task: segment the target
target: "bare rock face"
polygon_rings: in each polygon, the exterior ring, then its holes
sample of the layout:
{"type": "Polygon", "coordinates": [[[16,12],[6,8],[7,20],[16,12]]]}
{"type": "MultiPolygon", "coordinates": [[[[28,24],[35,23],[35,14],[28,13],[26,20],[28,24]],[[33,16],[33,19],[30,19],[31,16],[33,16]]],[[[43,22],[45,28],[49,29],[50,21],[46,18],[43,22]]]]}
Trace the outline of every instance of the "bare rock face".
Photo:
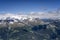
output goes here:
{"type": "Polygon", "coordinates": [[[32,21],[28,20],[30,19],[26,19],[22,21],[20,21],[21,20],[15,19],[18,20],[17,22],[13,22],[13,24],[12,24],[8,22],[9,23],[3,22],[0,24],[0,40],[60,40],[60,21],[58,20],[54,20],[50,19],[52,20],[48,19],[35,19],[32,21]]]}

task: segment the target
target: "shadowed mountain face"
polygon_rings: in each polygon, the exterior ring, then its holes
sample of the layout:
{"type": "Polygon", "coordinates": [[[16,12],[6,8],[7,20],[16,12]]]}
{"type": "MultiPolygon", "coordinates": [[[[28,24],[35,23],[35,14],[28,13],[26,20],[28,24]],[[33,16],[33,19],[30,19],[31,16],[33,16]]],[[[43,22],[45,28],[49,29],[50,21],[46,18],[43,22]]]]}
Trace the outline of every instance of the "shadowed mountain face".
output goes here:
{"type": "Polygon", "coordinates": [[[15,24],[10,24],[8,23],[4,24],[5,22],[1,24],[0,25],[0,40],[60,40],[60,20],[56,20],[48,19],[43,19],[41,20],[36,20],[32,22],[27,20],[26,22],[26,20],[23,22],[19,22],[21,23],[18,22],[13,23],[15,24]],[[21,25],[24,24],[24,26],[21,25]],[[5,28],[4,26],[5,24],[5,28]],[[48,21],[47,22],[47,20],[48,20],[48,21]]]}

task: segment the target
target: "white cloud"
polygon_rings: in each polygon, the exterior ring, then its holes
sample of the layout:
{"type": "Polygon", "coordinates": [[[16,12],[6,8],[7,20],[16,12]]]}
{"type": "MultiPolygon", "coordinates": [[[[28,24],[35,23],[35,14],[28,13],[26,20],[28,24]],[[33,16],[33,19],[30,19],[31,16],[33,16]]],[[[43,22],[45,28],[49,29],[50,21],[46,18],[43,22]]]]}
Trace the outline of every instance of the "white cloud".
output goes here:
{"type": "Polygon", "coordinates": [[[46,12],[40,12],[32,13],[31,15],[37,16],[42,19],[43,18],[50,18],[54,19],[59,18],[60,20],[60,10],[55,10],[57,11],[52,11],[48,12],[50,11],[46,12]]]}
{"type": "MultiPolygon", "coordinates": [[[[57,11],[45,12],[30,12],[30,14],[23,14],[15,13],[17,14],[9,13],[0,14],[0,18],[9,17],[13,17],[18,18],[23,17],[21,18],[26,17],[36,17],[34,18],[38,17],[42,19],[45,18],[53,18],[51,19],[59,18],[60,20],[60,10],[55,10],[57,11]]],[[[22,11],[22,13],[23,13],[23,12],[22,11]]]]}

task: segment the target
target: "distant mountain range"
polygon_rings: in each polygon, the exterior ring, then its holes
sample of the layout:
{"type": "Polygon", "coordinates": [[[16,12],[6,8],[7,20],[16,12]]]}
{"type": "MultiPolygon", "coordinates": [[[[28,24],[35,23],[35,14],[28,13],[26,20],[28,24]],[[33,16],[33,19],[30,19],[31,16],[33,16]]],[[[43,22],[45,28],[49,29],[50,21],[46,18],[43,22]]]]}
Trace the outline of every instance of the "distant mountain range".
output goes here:
{"type": "MultiPolygon", "coordinates": [[[[6,23],[7,22],[11,24],[16,23],[14,22],[26,24],[28,25],[38,24],[42,23],[40,24],[48,24],[55,21],[60,21],[60,18],[54,17],[56,18],[52,17],[53,18],[46,16],[48,17],[46,17],[42,16],[44,15],[47,15],[45,14],[44,14],[42,15],[41,13],[42,17],[37,14],[33,15],[34,14],[24,15],[12,14],[1,14],[0,17],[0,24],[6,23]],[[32,24],[32,23],[33,23],[34,24],[32,24]]],[[[50,15],[52,15],[51,13],[50,15]]]]}
{"type": "Polygon", "coordinates": [[[56,39],[60,40],[60,19],[58,18],[53,18],[55,17],[50,18],[52,17],[44,18],[46,17],[41,18],[41,16],[33,15],[32,14],[28,15],[19,15],[7,14],[3,14],[5,15],[1,15],[0,20],[0,39],[5,40],[9,39],[10,40],[58,40],[56,39]],[[7,36],[7,34],[8,34],[8,35],[7,36]],[[32,38],[31,39],[31,37],[32,37],[32,38]]]}

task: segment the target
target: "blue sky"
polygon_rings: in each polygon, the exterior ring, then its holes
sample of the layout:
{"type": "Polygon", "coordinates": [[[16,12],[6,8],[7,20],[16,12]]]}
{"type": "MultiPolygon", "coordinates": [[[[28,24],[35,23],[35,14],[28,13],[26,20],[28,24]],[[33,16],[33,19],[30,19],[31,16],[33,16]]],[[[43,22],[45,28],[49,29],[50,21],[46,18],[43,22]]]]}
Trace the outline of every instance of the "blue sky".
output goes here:
{"type": "Polygon", "coordinates": [[[16,13],[23,12],[27,13],[31,12],[35,12],[48,11],[57,10],[55,9],[60,8],[60,0],[0,0],[0,13],[16,13]]]}

